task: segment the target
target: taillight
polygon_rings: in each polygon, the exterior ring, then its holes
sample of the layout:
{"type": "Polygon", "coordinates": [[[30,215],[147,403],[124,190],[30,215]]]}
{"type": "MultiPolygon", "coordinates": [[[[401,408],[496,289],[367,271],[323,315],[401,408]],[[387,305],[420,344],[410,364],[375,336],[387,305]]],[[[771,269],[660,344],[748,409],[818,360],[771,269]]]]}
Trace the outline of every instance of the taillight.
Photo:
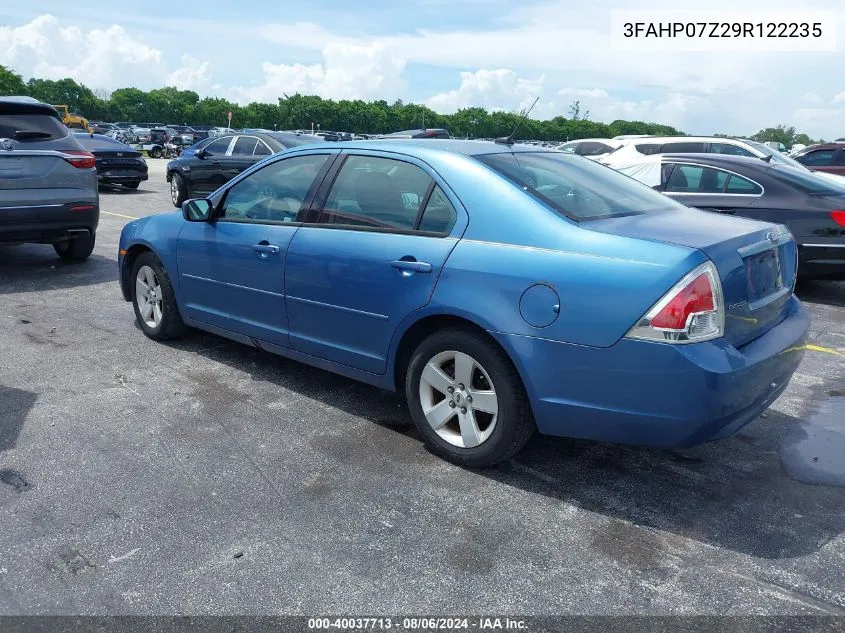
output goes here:
{"type": "Polygon", "coordinates": [[[62,152],[64,160],[76,167],[81,169],[94,168],[96,164],[94,155],[89,152],[82,150],[66,150],[62,152]]]}
{"type": "Polygon", "coordinates": [[[830,213],[832,219],[838,224],[845,227],[845,210],[835,210],[830,213]]]}
{"type": "Polygon", "coordinates": [[[672,343],[689,343],[709,340],[723,336],[725,315],[721,286],[717,270],[712,262],[707,262],[696,268],[681,280],[652,307],[628,333],[626,337],[631,338],[672,343]]]}

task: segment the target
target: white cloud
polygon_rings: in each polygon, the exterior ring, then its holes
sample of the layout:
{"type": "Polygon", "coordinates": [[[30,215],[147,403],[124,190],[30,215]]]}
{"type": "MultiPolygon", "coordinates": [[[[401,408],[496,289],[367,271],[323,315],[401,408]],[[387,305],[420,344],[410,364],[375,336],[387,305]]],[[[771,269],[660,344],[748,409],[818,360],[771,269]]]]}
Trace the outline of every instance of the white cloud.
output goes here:
{"type": "Polygon", "coordinates": [[[845,91],[844,91],[837,94],[833,97],[832,102],[835,103],[845,102],[845,91]]]}
{"type": "Polygon", "coordinates": [[[168,74],[166,81],[168,86],[174,86],[180,89],[187,90],[197,90],[207,87],[210,81],[212,71],[212,67],[209,62],[201,61],[188,54],[182,56],[181,60],[183,65],[179,68],[168,74]]]}
{"type": "Polygon", "coordinates": [[[545,80],[544,76],[529,79],[518,77],[514,71],[503,68],[492,70],[481,69],[475,72],[462,72],[460,86],[456,89],[434,95],[426,101],[427,105],[438,112],[451,113],[461,108],[473,106],[484,107],[490,110],[518,110],[530,106],[534,99],[542,94],[545,80]]]}
{"type": "Polygon", "coordinates": [[[322,49],[323,63],[310,65],[296,64],[274,64],[266,61],[262,66],[264,81],[259,85],[234,87],[229,92],[229,97],[241,103],[256,101],[274,102],[285,94],[312,94],[335,99],[393,99],[406,96],[407,86],[403,76],[406,63],[390,47],[378,41],[367,44],[351,44],[343,42],[331,42],[322,49]]]}
{"type": "Polygon", "coordinates": [[[562,96],[571,96],[585,98],[601,99],[606,98],[609,96],[606,90],[600,88],[588,89],[564,88],[558,91],[558,94],[562,96]]]}
{"type": "Polygon", "coordinates": [[[136,85],[152,87],[160,81],[166,70],[162,52],[134,38],[120,26],[114,25],[104,29],[91,29],[86,32],[75,26],[63,27],[55,16],[41,15],[25,25],[13,28],[0,27],[0,63],[10,66],[23,75],[49,79],[71,77],[91,87],[116,87],[118,83],[125,84],[129,76],[136,85]]]}
{"type": "Polygon", "coordinates": [[[800,98],[800,100],[806,103],[813,104],[818,104],[823,102],[823,100],[817,93],[813,92],[805,92],[800,98]]]}

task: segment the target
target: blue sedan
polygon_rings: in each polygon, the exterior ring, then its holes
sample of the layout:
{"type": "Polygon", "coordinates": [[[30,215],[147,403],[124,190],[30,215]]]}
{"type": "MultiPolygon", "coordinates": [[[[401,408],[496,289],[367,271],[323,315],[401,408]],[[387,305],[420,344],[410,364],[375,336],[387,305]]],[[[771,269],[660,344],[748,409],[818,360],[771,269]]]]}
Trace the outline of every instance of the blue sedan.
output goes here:
{"type": "Polygon", "coordinates": [[[809,315],[793,293],[798,254],[792,235],[781,225],[716,215],[688,208],[617,172],[578,156],[515,144],[445,140],[384,140],[301,146],[273,156],[234,178],[208,198],[185,201],[180,212],[145,217],[125,225],[119,245],[120,284],[143,332],[153,340],[173,339],[192,326],[386,389],[404,392],[420,435],[437,454],[470,468],[492,465],[518,452],[536,429],[544,434],[663,447],[684,447],[731,435],[757,417],[782,393],[801,360],[809,326],[809,315]]]}

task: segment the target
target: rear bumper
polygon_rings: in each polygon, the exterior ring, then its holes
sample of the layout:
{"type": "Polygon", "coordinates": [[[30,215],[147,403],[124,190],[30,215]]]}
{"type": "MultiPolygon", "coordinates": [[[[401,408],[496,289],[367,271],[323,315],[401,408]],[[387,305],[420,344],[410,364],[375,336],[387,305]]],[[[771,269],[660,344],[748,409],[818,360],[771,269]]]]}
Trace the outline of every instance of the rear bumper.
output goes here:
{"type": "Polygon", "coordinates": [[[818,279],[845,280],[845,243],[840,244],[812,244],[799,246],[799,277],[807,279],[818,279]]]}
{"type": "Polygon", "coordinates": [[[96,203],[81,201],[71,203],[40,206],[28,206],[0,207],[0,242],[55,242],[66,238],[73,233],[83,231],[95,234],[99,220],[99,207],[96,203]]]}
{"type": "Polygon", "coordinates": [[[731,435],[756,418],[783,392],[801,360],[809,326],[809,314],[797,299],[791,297],[787,318],[762,336],[738,349],[721,339],[698,344],[674,345],[624,339],[609,348],[586,347],[521,336],[495,335],[512,354],[524,379],[539,430],[546,434],[669,448],[685,447],[731,435]]]}

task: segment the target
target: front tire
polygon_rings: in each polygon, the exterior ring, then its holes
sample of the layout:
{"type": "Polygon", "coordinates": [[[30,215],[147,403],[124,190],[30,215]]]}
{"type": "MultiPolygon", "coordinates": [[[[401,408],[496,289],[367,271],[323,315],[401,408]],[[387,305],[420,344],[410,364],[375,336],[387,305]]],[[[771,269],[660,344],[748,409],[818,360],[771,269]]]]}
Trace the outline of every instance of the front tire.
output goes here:
{"type": "Polygon", "coordinates": [[[188,199],[188,192],[184,181],[180,174],[174,172],[171,176],[170,188],[171,192],[171,198],[172,202],[175,207],[181,207],[184,201],[188,199]]]}
{"type": "Polygon", "coordinates": [[[67,261],[82,261],[88,258],[93,251],[95,244],[96,237],[94,233],[85,235],[81,235],[59,242],[53,244],[54,250],[61,259],[67,261]]]}
{"type": "Polygon", "coordinates": [[[137,322],[146,336],[159,341],[168,340],[182,336],[187,329],[181,317],[170,280],[162,264],[154,254],[148,251],[138,256],[132,268],[131,285],[132,300],[137,322]]]}
{"type": "Polygon", "coordinates": [[[423,439],[433,452],[458,465],[474,468],[488,467],[509,458],[522,449],[535,430],[524,388],[517,372],[507,355],[484,335],[469,328],[449,328],[434,333],[422,341],[412,355],[406,374],[405,391],[412,418],[423,439]]]}
{"type": "Polygon", "coordinates": [[[148,153],[151,158],[160,158],[162,155],[162,151],[159,147],[155,147],[150,149],[148,153]]]}

